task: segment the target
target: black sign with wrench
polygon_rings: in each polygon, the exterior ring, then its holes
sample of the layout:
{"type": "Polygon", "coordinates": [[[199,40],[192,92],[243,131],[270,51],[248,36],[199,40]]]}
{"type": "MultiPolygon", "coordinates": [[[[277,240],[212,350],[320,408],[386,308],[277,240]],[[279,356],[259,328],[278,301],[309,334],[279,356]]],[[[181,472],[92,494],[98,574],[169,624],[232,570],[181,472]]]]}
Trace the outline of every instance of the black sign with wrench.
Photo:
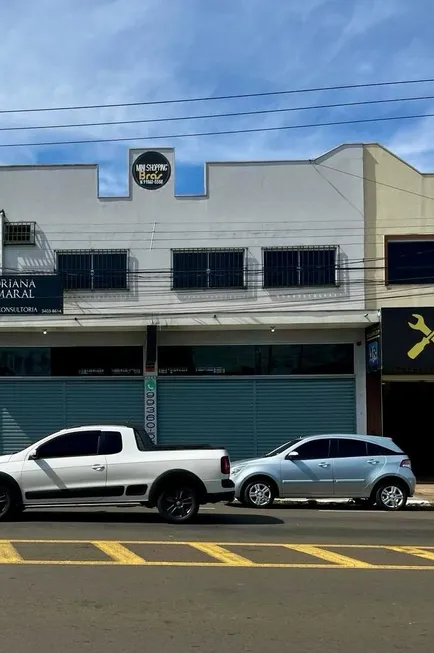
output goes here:
{"type": "Polygon", "coordinates": [[[381,310],[381,332],[382,370],[383,374],[434,374],[434,307],[412,307],[408,308],[389,308],[381,310]]]}

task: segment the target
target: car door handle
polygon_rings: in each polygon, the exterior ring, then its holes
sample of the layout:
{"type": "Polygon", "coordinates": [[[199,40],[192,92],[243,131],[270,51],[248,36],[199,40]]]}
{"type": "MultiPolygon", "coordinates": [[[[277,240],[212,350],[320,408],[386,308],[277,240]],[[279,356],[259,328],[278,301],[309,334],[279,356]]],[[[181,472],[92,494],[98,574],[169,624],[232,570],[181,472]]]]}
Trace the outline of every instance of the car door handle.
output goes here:
{"type": "Polygon", "coordinates": [[[318,466],[324,468],[330,467],[330,464],[328,463],[322,462],[321,464],[320,462],[318,466]]]}
{"type": "Polygon", "coordinates": [[[369,464],[374,465],[379,464],[380,461],[378,460],[371,459],[367,461],[369,464]]]}
{"type": "Polygon", "coordinates": [[[92,466],[92,469],[96,471],[104,471],[105,467],[104,465],[96,464],[92,466]]]}

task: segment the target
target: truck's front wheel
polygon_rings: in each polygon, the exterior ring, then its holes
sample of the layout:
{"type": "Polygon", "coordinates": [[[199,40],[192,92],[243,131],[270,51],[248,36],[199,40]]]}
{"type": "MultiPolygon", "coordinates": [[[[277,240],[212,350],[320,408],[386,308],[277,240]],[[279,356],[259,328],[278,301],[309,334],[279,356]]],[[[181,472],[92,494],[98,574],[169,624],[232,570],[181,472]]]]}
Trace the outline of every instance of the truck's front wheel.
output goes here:
{"type": "Polygon", "coordinates": [[[159,513],[165,520],[171,523],[184,523],[192,520],[198,513],[200,503],[198,493],[194,488],[187,485],[177,484],[163,488],[158,497],[156,505],[159,513]]]}

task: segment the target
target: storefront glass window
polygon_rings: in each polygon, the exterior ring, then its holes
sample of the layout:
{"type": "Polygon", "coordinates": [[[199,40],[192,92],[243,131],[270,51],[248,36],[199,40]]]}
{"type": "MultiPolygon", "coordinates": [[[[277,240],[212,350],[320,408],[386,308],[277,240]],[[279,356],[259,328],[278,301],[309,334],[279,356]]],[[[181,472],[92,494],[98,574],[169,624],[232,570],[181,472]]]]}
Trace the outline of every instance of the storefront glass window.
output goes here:
{"type": "Polygon", "coordinates": [[[139,376],[143,374],[143,347],[72,347],[36,348],[0,348],[0,376],[75,376],[79,377],[92,376],[139,376]]]}
{"type": "Polygon", "coordinates": [[[305,375],[328,374],[354,374],[354,353],[352,344],[332,344],[308,345],[284,345],[196,346],[164,346],[158,348],[158,363],[160,375],[188,376],[205,375],[305,375]]]}
{"type": "Polygon", "coordinates": [[[0,348],[0,376],[50,376],[51,362],[51,353],[50,348],[0,348]]]}

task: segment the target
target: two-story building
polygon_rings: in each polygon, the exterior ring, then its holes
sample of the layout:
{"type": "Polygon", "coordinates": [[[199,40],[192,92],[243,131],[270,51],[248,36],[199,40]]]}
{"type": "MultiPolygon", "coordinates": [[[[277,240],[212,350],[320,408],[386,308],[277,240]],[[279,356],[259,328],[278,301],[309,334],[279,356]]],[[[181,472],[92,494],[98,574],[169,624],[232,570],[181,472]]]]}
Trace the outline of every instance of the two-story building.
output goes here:
{"type": "Polygon", "coordinates": [[[423,174],[380,145],[372,144],[364,147],[365,216],[366,296],[368,310],[378,308],[381,315],[381,328],[373,326],[368,331],[368,369],[367,384],[368,430],[392,437],[409,455],[418,478],[433,477],[434,442],[430,419],[434,399],[434,174],[423,174]]]}
{"type": "Polygon", "coordinates": [[[129,196],[98,198],[98,167],[86,165],[0,166],[1,253],[0,304],[0,449],[13,451],[51,431],[76,423],[129,419],[143,423],[157,441],[225,444],[233,457],[262,453],[297,435],[318,432],[362,432],[366,430],[365,326],[378,320],[376,307],[366,310],[363,265],[365,253],[363,145],[345,145],[316,160],[206,164],[204,196],[175,196],[173,150],[137,150],[129,152],[129,196]]]}

